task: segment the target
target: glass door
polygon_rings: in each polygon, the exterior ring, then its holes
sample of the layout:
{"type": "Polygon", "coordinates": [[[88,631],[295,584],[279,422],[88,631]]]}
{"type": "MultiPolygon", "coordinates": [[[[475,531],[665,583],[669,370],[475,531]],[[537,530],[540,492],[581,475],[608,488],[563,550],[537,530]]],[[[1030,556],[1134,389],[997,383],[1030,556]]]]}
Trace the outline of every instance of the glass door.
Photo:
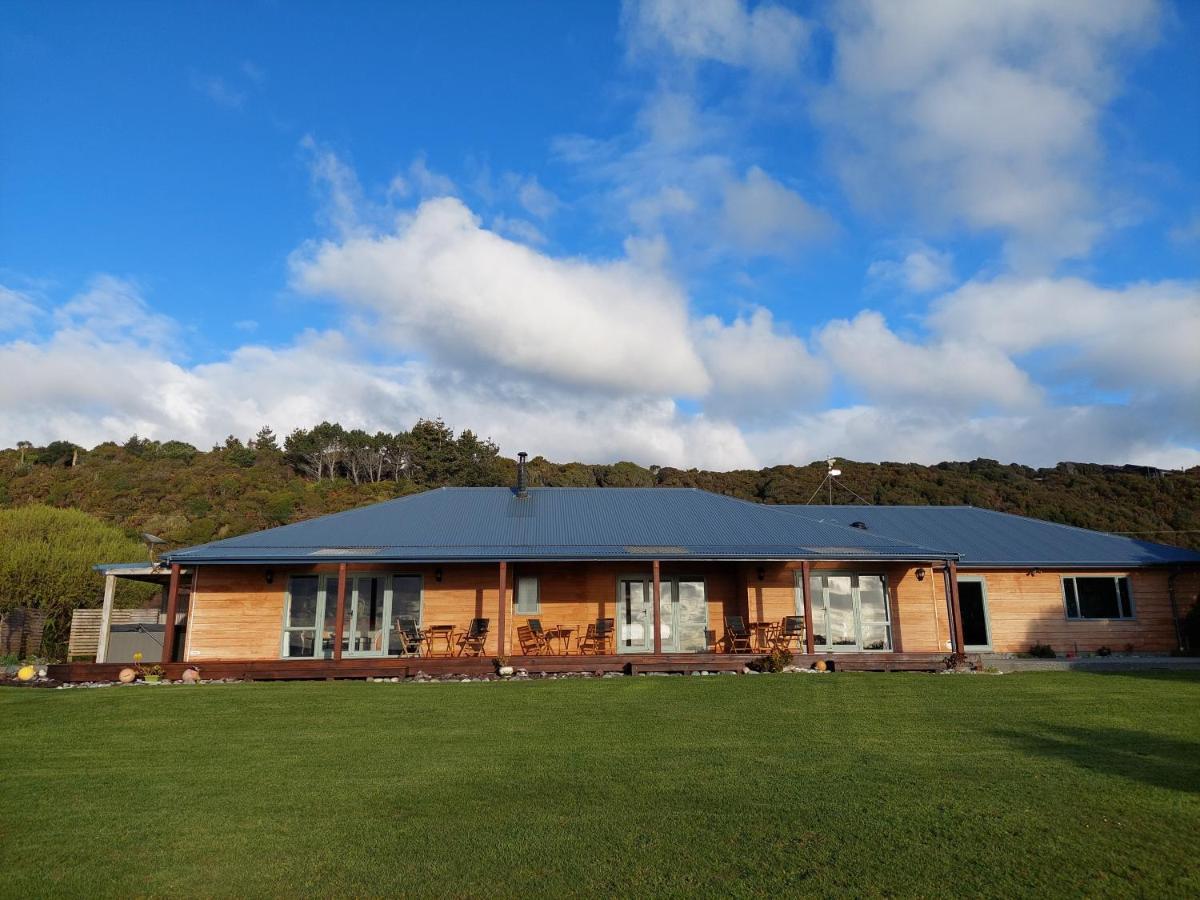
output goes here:
{"type": "Polygon", "coordinates": [[[705,583],[701,578],[663,579],[660,584],[661,624],[662,635],[661,644],[663,652],[704,652],[708,646],[705,636],[707,625],[707,609],[705,583]]]}
{"type": "Polygon", "coordinates": [[[616,645],[619,653],[644,653],[653,651],[653,616],[652,593],[650,583],[646,578],[620,578],[618,582],[617,616],[616,627],[616,645]]]}
{"type": "MultiPolygon", "coordinates": [[[[810,578],[813,642],[815,650],[851,651],[858,650],[892,650],[890,615],[885,576],[871,574],[813,573],[810,578]]],[[[803,600],[798,582],[796,602],[798,614],[803,615],[803,600]]]]}
{"type": "Polygon", "coordinates": [[[343,652],[350,656],[381,656],[387,653],[388,634],[387,625],[387,607],[390,603],[390,592],[386,576],[376,575],[360,575],[349,578],[350,595],[347,599],[344,626],[345,640],[343,652]]]}

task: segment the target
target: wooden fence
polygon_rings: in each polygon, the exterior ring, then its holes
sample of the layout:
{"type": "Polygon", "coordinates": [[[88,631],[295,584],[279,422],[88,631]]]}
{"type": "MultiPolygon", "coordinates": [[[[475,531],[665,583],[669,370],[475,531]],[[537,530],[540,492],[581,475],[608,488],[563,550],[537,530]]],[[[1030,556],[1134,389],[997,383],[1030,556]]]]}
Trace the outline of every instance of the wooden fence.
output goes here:
{"type": "Polygon", "coordinates": [[[48,616],[47,611],[41,609],[17,608],[0,615],[0,655],[12,655],[22,658],[37,656],[41,652],[45,628],[48,616]]]}

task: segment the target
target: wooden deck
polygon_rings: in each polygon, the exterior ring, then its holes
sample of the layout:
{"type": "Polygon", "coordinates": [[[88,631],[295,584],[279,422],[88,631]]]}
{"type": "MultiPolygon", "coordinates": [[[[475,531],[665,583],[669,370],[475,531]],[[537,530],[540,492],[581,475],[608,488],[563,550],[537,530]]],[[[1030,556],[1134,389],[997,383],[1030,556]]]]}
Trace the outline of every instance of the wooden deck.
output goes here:
{"type": "MultiPolygon", "coordinates": [[[[462,675],[476,676],[495,673],[491,657],[344,658],[340,660],[214,660],[195,663],[172,663],[164,666],[167,678],[179,679],[186,668],[198,668],[203,679],[300,680],[378,677],[412,677],[422,673],[429,676],[462,675]]],[[[740,671],[756,654],[706,654],[523,656],[508,657],[509,665],[533,673],[616,673],[635,674],[653,672],[675,673],[740,671]]],[[[835,671],[938,671],[944,668],[945,654],[911,653],[796,654],[792,664],[806,668],[823,659],[835,671]]],[[[49,677],[66,682],[113,681],[129,663],[73,662],[49,666],[49,677]]]]}

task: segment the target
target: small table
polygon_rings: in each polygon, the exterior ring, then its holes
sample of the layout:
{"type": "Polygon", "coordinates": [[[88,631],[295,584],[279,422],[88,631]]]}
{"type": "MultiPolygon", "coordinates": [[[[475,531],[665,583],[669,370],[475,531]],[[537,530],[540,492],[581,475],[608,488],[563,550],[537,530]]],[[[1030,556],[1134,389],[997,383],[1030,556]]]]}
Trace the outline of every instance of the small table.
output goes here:
{"type": "Polygon", "coordinates": [[[754,649],[760,652],[764,652],[770,649],[770,632],[776,623],[769,621],[757,621],[748,623],[749,628],[752,636],[752,645],[754,649]]]}
{"type": "Polygon", "coordinates": [[[565,655],[569,652],[571,634],[577,630],[577,626],[566,626],[558,625],[543,631],[552,654],[565,655]],[[557,650],[554,648],[557,643],[557,650]]]}
{"type": "Polygon", "coordinates": [[[444,653],[448,656],[453,655],[453,637],[455,629],[455,625],[432,625],[425,629],[426,642],[429,656],[435,656],[435,641],[440,640],[444,642],[444,653]]]}

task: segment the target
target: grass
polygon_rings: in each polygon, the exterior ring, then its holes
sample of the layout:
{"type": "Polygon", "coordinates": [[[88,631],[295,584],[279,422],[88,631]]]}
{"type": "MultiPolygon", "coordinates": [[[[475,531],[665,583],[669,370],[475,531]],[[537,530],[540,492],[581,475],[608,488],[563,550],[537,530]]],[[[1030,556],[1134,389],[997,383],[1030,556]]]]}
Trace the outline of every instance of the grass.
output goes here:
{"type": "Polygon", "coordinates": [[[58,691],[0,689],[0,896],[440,895],[506,897],[558,894],[601,896],[728,895],[1086,895],[1200,896],[1200,678],[1187,674],[1038,673],[993,677],[870,675],[648,678],[459,684],[299,683],[58,691]]]}

